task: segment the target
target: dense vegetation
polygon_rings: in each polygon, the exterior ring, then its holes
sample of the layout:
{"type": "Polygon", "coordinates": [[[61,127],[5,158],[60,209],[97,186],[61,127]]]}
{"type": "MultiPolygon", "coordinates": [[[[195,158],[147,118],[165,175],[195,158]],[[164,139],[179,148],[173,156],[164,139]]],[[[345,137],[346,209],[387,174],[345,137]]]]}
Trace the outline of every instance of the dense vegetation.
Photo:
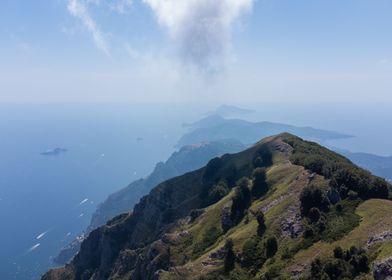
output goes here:
{"type": "Polygon", "coordinates": [[[351,195],[357,195],[360,199],[379,198],[387,199],[389,196],[390,188],[387,182],[380,178],[373,176],[368,172],[356,166],[344,157],[325,148],[313,142],[308,142],[294,136],[289,136],[284,140],[295,149],[290,159],[295,164],[304,166],[305,168],[330,180],[330,187],[338,191],[340,198],[344,199],[347,198],[351,190],[351,195]]]}
{"type": "Polygon", "coordinates": [[[344,250],[340,247],[336,247],[333,253],[333,257],[325,258],[316,258],[311,264],[310,274],[306,279],[313,280],[332,280],[349,279],[353,279],[361,274],[365,274],[369,272],[369,257],[364,249],[358,248],[353,246],[348,250],[344,250]]]}

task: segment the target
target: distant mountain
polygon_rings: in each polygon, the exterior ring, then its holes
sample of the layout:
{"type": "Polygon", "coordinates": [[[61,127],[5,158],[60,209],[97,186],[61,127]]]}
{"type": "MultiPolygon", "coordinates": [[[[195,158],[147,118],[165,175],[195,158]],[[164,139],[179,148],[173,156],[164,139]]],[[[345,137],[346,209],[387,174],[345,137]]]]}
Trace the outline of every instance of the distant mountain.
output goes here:
{"type": "MultiPolygon", "coordinates": [[[[324,142],[330,139],[336,139],[350,137],[349,135],[306,127],[296,127],[288,125],[264,122],[253,123],[238,119],[230,120],[226,119],[218,115],[211,115],[196,122],[188,125],[189,131],[179,140],[178,145],[184,144],[192,141],[192,139],[207,141],[216,140],[221,138],[231,138],[244,143],[250,143],[256,137],[257,133],[264,136],[285,131],[299,135],[304,138],[318,142],[324,142]]],[[[334,150],[346,156],[356,164],[372,172],[377,175],[392,181],[392,157],[385,157],[364,153],[356,153],[331,147],[334,150]]]]}
{"type": "Polygon", "coordinates": [[[218,115],[212,115],[194,123],[186,125],[191,130],[181,137],[176,146],[183,146],[197,142],[208,141],[218,141],[222,139],[237,139],[246,144],[250,144],[256,142],[260,137],[264,137],[285,132],[292,133],[309,140],[322,141],[334,139],[348,138],[352,136],[332,131],[317,129],[310,127],[298,127],[285,124],[269,122],[257,122],[255,123],[238,119],[226,119],[218,115]]]}
{"type": "Polygon", "coordinates": [[[281,134],[263,140],[242,152],[213,159],[203,168],[163,182],[156,187],[136,205],[133,212],[118,216],[103,226],[91,232],[87,239],[83,241],[80,251],[70,264],[50,271],[43,276],[42,280],[69,280],[89,279],[93,280],[218,279],[223,280],[240,279],[372,279],[388,279],[391,268],[392,217],[391,186],[385,181],[356,166],[344,157],[312,142],[308,142],[289,134],[281,134]]]}
{"type": "Polygon", "coordinates": [[[390,181],[392,181],[392,156],[386,157],[365,153],[354,153],[346,151],[340,152],[347,157],[352,161],[358,165],[370,171],[378,176],[384,177],[390,181]]]}
{"type": "Polygon", "coordinates": [[[89,226],[84,233],[77,237],[78,238],[62,249],[58,256],[54,259],[57,264],[64,264],[71,260],[74,255],[79,251],[80,244],[91,231],[100,226],[106,224],[106,222],[118,215],[132,210],[135,204],[139,201],[141,197],[149,193],[151,189],[160,183],[166,180],[183,174],[187,172],[195,170],[205,165],[211,159],[215,157],[220,156],[226,153],[234,153],[244,149],[244,145],[237,141],[229,140],[224,141],[208,142],[185,146],[171,155],[165,163],[161,162],[157,164],[153,172],[145,178],[133,182],[126,187],[110,195],[104,202],[99,205],[93,215],[89,226]]]}

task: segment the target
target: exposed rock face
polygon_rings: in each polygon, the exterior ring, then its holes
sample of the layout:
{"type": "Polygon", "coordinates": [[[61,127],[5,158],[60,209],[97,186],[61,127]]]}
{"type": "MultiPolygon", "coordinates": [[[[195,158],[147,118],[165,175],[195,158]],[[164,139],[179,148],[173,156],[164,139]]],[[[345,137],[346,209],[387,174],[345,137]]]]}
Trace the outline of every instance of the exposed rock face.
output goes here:
{"type": "Polygon", "coordinates": [[[373,267],[373,276],[375,280],[392,280],[392,256],[381,261],[375,263],[373,267]]]}
{"type": "Polygon", "coordinates": [[[222,247],[217,250],[211,253],[209,256],[210,259],[215,259],[222,260],[224,259],[227,252],[228,251],[224,248],[226,247],[222,247]]]}
{"type": "Polygon", "coordinates": [[[299,209],[299,204],[298,204],[290,206],[287,210],[288,212],[288,216],[282,222],[281,229],[282,227],[282,234],[289,237],[293,239],[298,237],[302,234],[303,230],[303,226],[299,209]]]}
{"type": "Polygon", "coordinates": [[[384,232],[383,232],[370,238],[367,243],[368,248],[369,247],[376,243],[382,242],[386,242],[392,240],[392,231],[386,231],[384,232]]]}
{"type": "Polygon", "coordinates": [[[85,233],[83,233],[80,235],[74,240],[69,244],[63,248],[60,252],[57,257],[54,258],[54,262],[58,264],[64,264],[70,261],[78,252],[80,248],[81,243],[86,239],[86,237],[85,233]]]}
{"type": "MultiPolygon", "coordinates": [[[[240,142],[233,140],[224,140],[226,141],[206,142],[182,147],[178,152],[173,153],[165,163],[161,162],[157,164],[153,172],[147,177],[133,182],[129,185],[119,191],[112,194],[102,203],[98,207],[92,217],[91,222],[85,233],[82,234],[69,244],[62,249],[59,254],[54,260],[57,264],[64,264],[68,262],[78,253],[81,243],[91,231],[104,224],[116,216],[130,211],[142,196],[147,194],[152,188],[168,179],[202,167],[212,158],[228,153],[237,152],[245,148],[240,142]]],[[[203,210],[199,209],[192,213],[191,218],[194,219],[201,215],[203,210]]]]}
{"type": "Polygon", "coordinates": [[[165,246],[161,241],[156,241],[146,248],[144,250],[144,254],[140,254],[136,262],[134,270],[132,274],[132,279],[137,280],[155,280],[159,279],[159,274],[163,271],[169,270],[170,266],[170,251],[169,247],[165,246]]]}

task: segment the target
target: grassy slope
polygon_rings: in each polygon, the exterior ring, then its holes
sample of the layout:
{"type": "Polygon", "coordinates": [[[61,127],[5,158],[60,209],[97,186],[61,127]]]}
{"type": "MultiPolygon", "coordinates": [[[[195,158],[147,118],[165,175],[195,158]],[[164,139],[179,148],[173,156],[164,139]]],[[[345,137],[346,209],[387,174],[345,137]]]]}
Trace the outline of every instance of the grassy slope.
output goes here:
{"type": "MultiPolygon", "coordinates": [[[[261,272],[265,272],[272,266],[279,266],[285,269],[287,278],[293,270],[303,271],[320,252],[324,255],[332,251],[337,245],[346,249],[353,245],[364,246],[371,236],[384,231],[392,226],[392,216],[388,214],[392,212],[392,201],[377,199],[372,199],[361,203],[355,213],[361,217],[360,225],[340,240],[333,242],[318,242],[306,249],[295,254],[292,260],[282,260],[283,251],[287,248],[294,246],[302,241],[301,237],[293,239],[281,236],[281,228],[282,220],[288,215],[287,209],[298,202],[300,192],[309,182],[309,173],[301,166],[293,165],[288,161],[286,156],[280,154],[274,158],[274,164],[268,171],[268,178],[271,188],[269,192],[261,199],[252,203],[249,213],[261,208],[267,209],[265,214],[267,229],[266,235],[274,235],[279,236],[279,249],[275,257],[268,261],[264,266],[261,272]]],[[[249,214],[249,223],[243,221],[223,235],[201,256],[197,259],[178,267],[175,272],[168,272],[163,275],[163,279],[177,279],[182,277],[192,279],[192,275],[198,275],[195,279],[199,279],[200,275],[207,275],[222,268],[222,262],[216,262],[209,266],[201,264],[209,259],[210,253],[224,246],[225,240],[231,238],[234,242],[235,251],[240,251],[244,243],[256,233],[257,223],[253,215],[249,214]]],[[[221,201],[214,205],[210,206],[204,214],[188,229],[199,241],[202,229],[213,225],[220,225],[220,210],[231,199],[232,193],[221,201]]],[[[378,258],[392,255],[392,241],[375,246],[373,250],[378,258]]],[[[317,175],[312,182],[321,185],[327,185],[327,180],[317,175]]],[[[187,248],[182,247],[179,251],[186,252],[187,248]]]]}
{"type": "MultiPolygon", "coordinates": [[[[236,251],[240,251],[244,243],[255,234],[257,227],[257,223],[255,217],[250,213],[262,208],[266,209],[265,215],[267,228],[266,235],[278,233],[283,219],[287,214],[287,208],[298,200],[299,195],[303,187],[308,184],[308,174],[303,167],[292,165],[285,156],[280,154],[274,157],[274,165],[268,171],[268,180],[271,187],[269,192],[261,199],[253,202],[249,210],[249,222],[242,221],[240,224],[231,229],[225,234],[220,236],[214,244],[207,249],[203,255],[196,259],[186,263],[184,266],[177,267],[174,271],[163,274],[161,279],[177,279],[181,278],[192,279],[194,274],[197,280],[202,275],[210,274],[221,268],[222,262],[215,259],[213,265],[203,265],[202,262],[208,262],[210,254],[215,251],[224,246],[225,240],[231,238],[234,242],[234,247],[236,251]]],[[[207,208],[205,213],[192,224],[178,229],[178,231],[187,230],[193,237],[193,245],[186,241],[181,245],[171,250],[176,256],[175,252],[187,255],[191,258],[192,246],[201,239],[204,231],[211,226],[216,226],[220,227],[220,219],[221,209],[232,199],[233,191],[229,195],[217,203],[207,208]]],[[[278,256],[283,252],[278,251],[278,256]]],[[[320,176],[319,180],[324,180],[320,176]]]]}

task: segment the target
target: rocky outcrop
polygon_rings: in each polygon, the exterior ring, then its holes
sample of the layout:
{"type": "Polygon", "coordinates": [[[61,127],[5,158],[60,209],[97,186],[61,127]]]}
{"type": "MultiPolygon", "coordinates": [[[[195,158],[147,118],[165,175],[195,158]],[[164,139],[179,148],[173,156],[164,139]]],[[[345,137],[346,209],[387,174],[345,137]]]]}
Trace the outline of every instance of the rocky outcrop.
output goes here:
{"type": "Polygon", "coordinates": [[[375,280],[392,280],[392,257],[390,257],[385,259],[384,259],[375,263],[374,262],[373,271],[373,276],[375,280]]]}
{"type": "Polygon", "coordinates": [[[372,237],[368,240],[367,245],[368,247],[372,246],[372,245],[377,243],[391,241],[392,239],[392,231],[385,231],[372,237]]]}
{"type": "Polygon", "coordinates": [[[293,239],[298,237],[302,234],[303,230],[303,227],[301,215],[299,209],[299,204],[294,204],[296,205],[291,205],[287,210],[288,214],[286,218],[282,221],[281,227],[283,235],[293,239]]]}
{"type": "Polygon", "coordinates": [[[82,233],[82,234],[76,237],[76,239],[62,249],[58,255],[54,258],[54,262],[58,264],[64,264],[70,261],[78,252],[80,248],[81,243],[86,239],[86,237],[85,233],[82,233]]]}
{"type": "MultiPolygon", "coordinates": [[[[92,217],[90,224],[85,233],[83,233],[73,241],[62,249],[59,254],[54,260],[58,264],[64,264],[68,262],[78,253],[81,243],[91,231],[104,224],[116,216],[131,210],[143,195],[146,195],[154,187],[168,179],[202,167],[212,158],[228,153],[237,152],[245,147],[240,142],[233,140],[206,142],[182,147],[179,151],[173,153],[165,163],[161,162],[157,164],[153,172],[147,177],[133,182],[125,188],[112,194],[102,203],[98,207],[92,217]]],[[[195,210],[191,215],[192,220],[202,214],[202,210],[195,210]]]]}

